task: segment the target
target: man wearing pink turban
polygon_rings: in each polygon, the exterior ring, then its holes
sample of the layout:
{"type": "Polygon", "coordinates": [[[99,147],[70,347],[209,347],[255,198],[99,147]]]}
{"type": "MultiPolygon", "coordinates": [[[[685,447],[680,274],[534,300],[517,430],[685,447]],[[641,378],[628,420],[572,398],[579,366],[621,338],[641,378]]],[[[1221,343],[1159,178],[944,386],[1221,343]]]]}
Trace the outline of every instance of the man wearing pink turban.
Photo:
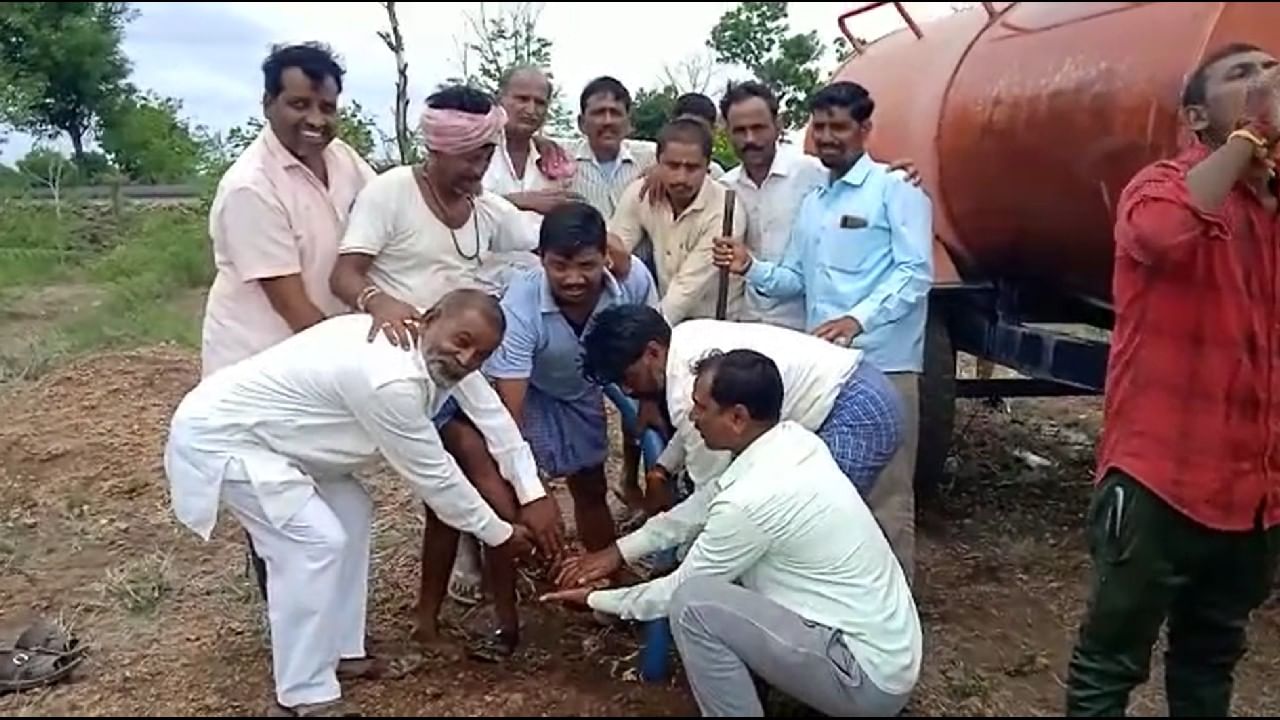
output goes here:
{"type": "MultiPolygon", "coordinates": [[[[420,165],[393,168],[369,183],[354,207],[331,280],[333,292],[351,307],[373,317],[370,339],[380,332],[407,350],[422,313],[452,289],[475,288],[500,296],[515,265],[536,263],[537,237],[516,207],[500,195],[483,190],[482,183],[507,119],[505,111],[480,90],[453,85],[430,96],[420,122],[428,159],[420,165]],[[528,261],[511,263],[522,255],[528,261]]],[[[434,418],[447,451],[500,517],[529,526],[544,553],[559,548],[559,511],[540,483],[503,468],[495,459],[524,440],[487,424],[479,426],[450,403],[434,418]]],[[[437,621],[459,536],[428,509],[416,636],[428,644],[440,642],[437,621]]],[[[487,657],[495,649],[513,649],[519,630],[515,598],[515,573],[510,557],[490,556],[486,563],[499,626],[497,635],[478,646],[487,657]]]]}

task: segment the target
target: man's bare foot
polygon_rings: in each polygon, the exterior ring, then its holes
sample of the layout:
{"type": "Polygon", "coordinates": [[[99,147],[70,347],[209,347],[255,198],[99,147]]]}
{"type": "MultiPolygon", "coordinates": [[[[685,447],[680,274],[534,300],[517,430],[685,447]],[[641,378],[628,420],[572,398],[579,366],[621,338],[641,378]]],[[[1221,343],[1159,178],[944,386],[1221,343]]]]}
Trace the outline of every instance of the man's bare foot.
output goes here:
{"type": "Polygon", "coordinates": [[[412,632],[411,637],[423,652],[436,657],[446,659],[460,657],[460,650],[456,642],[439,631],[438,623],[434,621],[426,621],[419,619],[412,632]]]}

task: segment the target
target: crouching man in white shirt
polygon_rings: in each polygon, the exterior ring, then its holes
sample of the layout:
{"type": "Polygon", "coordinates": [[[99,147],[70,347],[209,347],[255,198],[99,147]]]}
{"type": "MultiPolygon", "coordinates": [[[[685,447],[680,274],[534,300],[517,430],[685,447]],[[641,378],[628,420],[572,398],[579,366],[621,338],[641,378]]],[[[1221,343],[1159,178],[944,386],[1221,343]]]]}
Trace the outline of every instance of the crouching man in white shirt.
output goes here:
{"type": "Polygon", "coordinates": [[[443,522],[515,557],[531,550],[528,530],[501,520],[445,452],[430,416],[452,396],[480,429],[504,476],[542,494],[532,453],[493,389],[478,370],[500,343],[506,324],[497,300],[475,289],[450,292],[422,317],[417,348],[408,353],[381,337],[368,344],[369,316],[341,315],[322,322],[254,356],[208,376],[184,398],[173,418],[164,459],[174,511],[181,522],[207,541],[214,527],[219,505],[224,504],[248,532],[266,564],[277,714],[333,716],[343,712],[339,680],[374,666],[364,647],[372,508],[370,498],[352,473],[381,454],[443,522]]]}
{"type": "Polygon", "coordinates": [[[696,540],[675,573],[630,588],[595,590],[571,559],[560,578],[564,590],[544,597],[642,621],[668,616],[680,656],[703,717],[760,717],[764,713],[750,673],[828,716],[893,716],[903,709],[919,677],[922,651],[922,629],[907,580],[878,524],[821,439],[794,421],[781,421],[784,385],[777,364],[758,351],[739,349],[698,361],[692,400],[692,418],[707,447],[732,453],[731,465],[712,482],[716,490],[686,527],[696,540]]]}

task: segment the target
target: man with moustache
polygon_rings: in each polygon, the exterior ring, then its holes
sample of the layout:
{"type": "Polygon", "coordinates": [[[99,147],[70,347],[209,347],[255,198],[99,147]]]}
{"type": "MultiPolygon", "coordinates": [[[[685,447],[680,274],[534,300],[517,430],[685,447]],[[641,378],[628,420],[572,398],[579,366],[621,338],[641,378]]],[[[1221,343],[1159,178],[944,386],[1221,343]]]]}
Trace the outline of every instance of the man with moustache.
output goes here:
{"type": "MultiPolygon", "coordinates": [[[[533,262],[537,239],[515,206],[497,194],[483,190],[482,183],[506,123],[505,111],[477,89],[452,85],[430,96],[420,124],[428,156],[422,165],[393,168],[372,181],[356,202],[332,277],[333,291],[346,304],[373,317],[369,337],[381,332],[407,352],[411,349],[422,312],[450,290],[471,288],[500,297],[516,268],[501,258],[500,253],[523,253],[533,262]]],[[[496,462],[509,448],[488,443],[470,415],[453,403],[445,403],[434,416],[443,442],[471,482],[504,519],[530,526],[545,552],[559,545],[559,511],[536,475],[516,473],[496,462]]],[[[428,644],[441,643],[438,617],[458,545],[458,532],[427,508],[416,637],[428,644]]],[[[498,634],[473,644],[472,651],[490,658],[518,634],[514,567],[507,555],[491,553],[485,565],[498,619],[498,634]]]]}
{"type": "Polygon", "coordinates": [[[206,378],[182,400],[173,417],[164,458],[174,512],[183,524],[208,541],[223,504],[252,536],[267,565],[276,704],[270,716],[340,716],[346,714],[339,681],[350,661],[364,658],[372,502],[353,473],[381,454],[442,522],[480,537],[492,550],[513,559],[531,550],[528,531],[501,519],[463,475],[453,457],[445,449],[427,413],[454,399],[500,452],[498,462],[520,482],[537,483],[532,454],[479,368],[501,341],[505,322],[497,300],[475,290],[446,293],[415,325],[415,350],[407,352],[383,338],[367,344],[368,316],[351,314],[331,318],[206,378]]]}
{"type": "MultiPolygon", "coordinates": [[[[641,198],[645,185],[643,181],[634,182],[622,195],[617,209],[610,221],[610,230],[627,249],[634,249],[645,235],[651,240],[663,316],[673,325],[692,318],[715,317],[718,273],[712,262],[713,243],[722,234],[726,195],[724,187],[708,177],[712,143],[712,131],[700,118],[682,117],[671,121],[660,132],[658,140],[658,165],[653,172],[662,180],[662,195],[652,201],[641,198]]],[[[736,318],[742,294],[742,281],[733,277],[728,290],[727,318],[736,318]]],[[[740,240],[746,228],[745,209],[736,200],[732,236],[740,240]]]]}
{"type": "Polygon", "coordinates": [[[866,89],[853,82],[835,82],[816,93],[811,102],[811,131],[821,161],[829,173],[823,185],[806,195],[793,222],[791,235],[780,261],[773,262],[757,257],[742,243],[730,240],[717,243],[715,264],[743,277],[757,295],[778,301],[804,296],[806,330],[824,339],[864,350],[869,362],[888,374],[904,403],[906,414],[904,441],[870,496],[868,501],[910,579],[913,575],[915,535],[914,466],[917,449],[919,414],[918,382],[922,366],[928,294],[932,286],[932,207],[927,195],[902,174],[871,157],[864,149],[875,104],[866,89]]]}

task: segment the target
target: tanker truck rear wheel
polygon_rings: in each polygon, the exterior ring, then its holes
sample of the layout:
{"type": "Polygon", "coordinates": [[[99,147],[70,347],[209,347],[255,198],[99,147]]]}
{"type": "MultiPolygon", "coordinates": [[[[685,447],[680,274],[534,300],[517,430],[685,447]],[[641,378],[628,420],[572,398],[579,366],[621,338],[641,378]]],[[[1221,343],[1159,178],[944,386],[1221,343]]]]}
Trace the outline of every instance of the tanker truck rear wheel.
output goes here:
{"type": "Polygon", "coordinates": [[[919,387],[919,430],[914,482],[917,494],[923,497],[935,493],[945,480],[947,458],[951,447],[955,415],[956,385],[956,356],[947,324],[945,308],[938,302],[930,307],[925,336],[922,374],[919,387]]]}

